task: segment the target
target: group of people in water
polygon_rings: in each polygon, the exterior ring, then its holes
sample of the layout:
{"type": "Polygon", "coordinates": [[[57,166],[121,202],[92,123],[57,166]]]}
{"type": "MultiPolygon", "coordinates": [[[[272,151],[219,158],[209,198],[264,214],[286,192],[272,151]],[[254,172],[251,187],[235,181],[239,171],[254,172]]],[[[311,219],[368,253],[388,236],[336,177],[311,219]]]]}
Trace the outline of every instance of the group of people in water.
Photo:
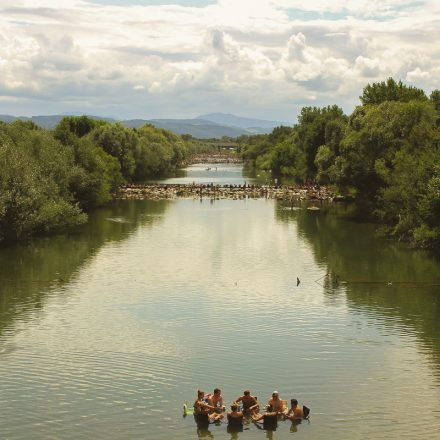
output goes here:
{"type": "Polygon", "coordinates": [[[297,421],[308,418],[310,409],[305,406],[299,406],[297,399],[291,399],[289,408],[286,401],[280,398],[278,391],[273,391],[271,398],[270,397],[263,409],[255,396],[251,395],[251,390],[245,390],[242,395],[235,400],[230,407],[230,411],[226,412],[226,407],[224,406],[223,397],[219,388],[215,388],[213,393],[207,394],[201,390],[197,390],[197,398],[194,404],[194,415],[199,418],[198,422],[207,423],[219,421],[226,416],[228,425],[233,426],[242,426],[246,417],[257,423],[261,423],[265,426],[271,425],[275,425],[280,418],[286,420],[297,421]]]}

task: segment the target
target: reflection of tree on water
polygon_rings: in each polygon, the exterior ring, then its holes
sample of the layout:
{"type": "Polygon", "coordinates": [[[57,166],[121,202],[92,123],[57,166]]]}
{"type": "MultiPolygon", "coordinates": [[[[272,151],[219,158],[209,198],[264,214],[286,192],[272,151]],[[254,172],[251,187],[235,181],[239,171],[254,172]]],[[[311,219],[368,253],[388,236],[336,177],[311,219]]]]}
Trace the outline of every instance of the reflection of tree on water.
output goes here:
{"type": "Polygon", "coordinates": [[[166,210],[170,202],[166,201],[121,201],[105,208],[94,211],[90,214],[88,222],[69,235],[60,235],[47,238],[36,239],[27,244],[21,244],[0,249],[0,335],[6,327],[25,314],[43,308],[46,296],[55,290],[59,290],[74,277],[76,272],[107,242],[118,241],[122,240],[132,233],[140,226],[146,226],[155,222],[166,210]]]}
{"type": "Polygon", "coordinates": [[[344,291],[350,306],[377,313],[381,316],[397,317],[416,330],[424,344],[435,357],[437,366],[440,364],[440,333],[438,317],[440,316],[440,262],[424,251],[410,249],[398,243],[387,241],[376,236],[372,225],[353,222],[338,215],[348,210],[343,206],[313,211],[303,210],[285,210],[280,202],[276,209],[276,218],[283,222],[293,222],[297,225],[298,235],[311,245],[317,265],[327,265],[328,275],[318,282],[324,286],[324,294],[330,299],[344,291]]]}

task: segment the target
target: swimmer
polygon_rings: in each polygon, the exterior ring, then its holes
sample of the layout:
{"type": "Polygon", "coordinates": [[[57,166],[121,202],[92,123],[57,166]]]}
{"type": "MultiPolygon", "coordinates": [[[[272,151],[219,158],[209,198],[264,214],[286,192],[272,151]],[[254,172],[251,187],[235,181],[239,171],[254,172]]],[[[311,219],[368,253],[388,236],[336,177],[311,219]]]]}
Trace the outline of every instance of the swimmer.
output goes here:
{"type": "Polygon", "coordinates": [[[258,404],[256,396],[252,396],[250,390],[244,390],[243,395],[236,399],[234,403],[238,404],[240,402],[242,403],[243,411],[246,412],[250,411],[250,408],[258,404]]]}
{"type": "Polygon", "coordinates": [[[272,396],[268,401],[267,405],[272,408],[272,411],[278,413],[282,413],[284,409],[284,405],[283,401],[279,398],[279,394],[278,391],[273,391],[272,396]]]}
{"type": "Polygon", "coordinates": [[[209,415],[210,413],[215,411],[215,407],[205,402],[205,395],[204,391],[198,389],[197,394],[197,398],[195,402],[194,403],[194,414],[197,415],[209,415]]]}
{"type": "Polygon", "coordinates": [[[227,416],[228,424],[236,426],[241,425],[243,425],[243,412],[239,411],[238,410],[238,405],[236,404],[232,404],[231,407],[231,411],[227,413],[227,416]]]}
{"type": "Polygon", "coordinates": [[[259,413],[259,407],[257,406],[254,411],[251,415],[252,421],[256,423],[263,423],[264,426],[272,426],[272,427],[277,425],[278,413],[279,412],[274,412],[271,407],[267,407],[265,412],[262,414],[259,413]]]}
{"type": "Polygon", "coordinates": [[[291,406],[287,412],[285,414],[287,419],[292,420],[292,421],[301,419],[306,418],[304,410],[299,406],[298,405],[298,401],[295,399],[291,399],[291,406]]]}
{"type": "Polygon", "coordinates": [[[216,409],[217,413],[219,411],[224,411],[225,409],[223,403],[223,398],[221,394],[221,390],[217,388],[215,388],[213,394],[211,394],[207,395],[207,402],[216,409]]]}
{"type": "Polygon", "coordinates": [[[201,390],[197,390],[197,399],[194,404],[194,416],[200,416],[205,417],[209,423],[221,420],[224,416],[221,409],[209,404],[205,400],[205,393],[201,390]]]}

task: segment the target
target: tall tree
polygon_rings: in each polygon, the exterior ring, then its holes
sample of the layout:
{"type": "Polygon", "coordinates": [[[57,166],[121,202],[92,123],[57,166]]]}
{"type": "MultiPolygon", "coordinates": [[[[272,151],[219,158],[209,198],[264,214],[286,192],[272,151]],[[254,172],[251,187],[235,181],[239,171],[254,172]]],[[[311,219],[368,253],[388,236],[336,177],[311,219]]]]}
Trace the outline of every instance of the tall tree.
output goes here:
{"type": "Polygon", "coordinates": [[[359,97],[363,105],[380,104],[386,101],[393,101],[408,102],[412,100],[419,100],[426,101],[427,97],[424,91],[421,89],[405,85],[401,81],[397,82],[391,77],[385,81],[369,84],[363,89],[363,94],[359,97]]]}

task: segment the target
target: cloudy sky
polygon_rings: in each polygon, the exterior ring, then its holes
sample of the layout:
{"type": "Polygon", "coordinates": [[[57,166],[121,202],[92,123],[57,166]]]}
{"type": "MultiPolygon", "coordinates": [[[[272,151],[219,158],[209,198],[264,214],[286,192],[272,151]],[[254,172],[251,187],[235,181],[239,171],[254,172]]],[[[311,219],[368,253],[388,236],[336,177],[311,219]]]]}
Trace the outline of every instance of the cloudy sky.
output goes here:
{"type": "Polygon", "coordinates": [[[73,112],[116,116],[122,118],[188,118],[210,112],[226,112],[245,116],[293,122],[302,106],[337,104],[349,113],[358,102],[363,87],[368,83],[392,76],[429,92],[440,87],[440,0],[89,0],[0,0],[0,114],[28,115],[73,112]]]}

